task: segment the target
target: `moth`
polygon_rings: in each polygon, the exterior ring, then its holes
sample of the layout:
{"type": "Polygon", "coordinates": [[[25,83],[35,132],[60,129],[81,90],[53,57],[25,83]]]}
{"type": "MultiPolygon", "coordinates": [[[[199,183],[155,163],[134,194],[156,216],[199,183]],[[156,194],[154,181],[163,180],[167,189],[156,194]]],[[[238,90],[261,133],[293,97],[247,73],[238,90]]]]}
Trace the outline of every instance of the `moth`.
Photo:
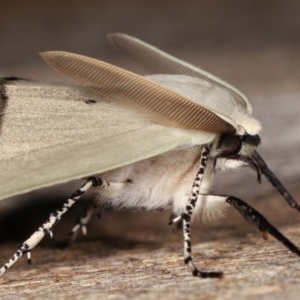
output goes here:
{"type": "Polygon", "coordinates": [[[0,83],[0,168],[5,171],[0,174],[0,199],[75,179],[85,179],[84,184],[32,234],[0,269],[1,274],[7,271],[22,255],[26,254],[30,263],[30,252],[47,234],[52,235],[53,227],[69,209],[89,190],[94,190],[95,200],[72,230],[74,236],[81,230],[86,232],[86,225],[94,213],[95,205],[109,205],[116,208],[171,209],[173,214],[170,224],[182,224],[184,262],[195,277],[221,277],[223,272],[205,270],[197,267],[192,258],[191,222],[195,213],[210,217],[218,217],[225,207],[233,207],[250,223],[256,226],[265,235],[270,234],[291,251],[300,256],[300,250],[257,211],[242,200],[230,195],[211,194],[209,190],[215,172],[240,167],[250,167],[256,171],[258,182],[263,174],[279,192],[290,206],[300,212],[300,207],[268,167],[256,149],[260,142],[261,124],[252,116],[252,106],[246,97],[234,87],[197,67],[176,58],[138,39],[125,34],[115,33],[108,36],[111,43],[152,75],[141,76],[110,64],[77,54],[55,51],[41,53],[42,57],[51,67],[74,80],[79,85],[73,86],[38,83],[14,77],[2,77],[0,83]]]}

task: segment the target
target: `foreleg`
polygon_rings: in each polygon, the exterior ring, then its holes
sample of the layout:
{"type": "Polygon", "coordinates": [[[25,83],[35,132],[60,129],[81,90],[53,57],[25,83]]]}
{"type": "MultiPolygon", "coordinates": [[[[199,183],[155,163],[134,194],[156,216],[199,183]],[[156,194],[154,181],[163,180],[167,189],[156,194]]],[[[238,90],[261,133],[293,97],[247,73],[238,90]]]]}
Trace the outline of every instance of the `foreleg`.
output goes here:
{"type": "MultiPolygon", "coordinates": [[[[222,195],[200,195],[206,197],[206,201],[218,201],[227,203],[230,206],[236,209],[243,217],[247,221],[251,224],[257,227],[261,231],[263,239],[267,239],[268,234],[272,235],[276,239],[284,245],[288,249],[292,252],[299,256],[300,256],[300,249],[286,237],[277,229],[262,215],[256,210],[248,204],[242,200],[238,198],[232,196],[222,195]]],[[[188,264],[194,276],[205,277],[221,277],[223,272],[209,272],[203,271],[198,269],[193,262],[191,253],[192,253],[191,245],[190,232],[190,226],[191,214],[185,212],[179,216],[173,219],[172,223],[183,222],[184,242],[184,260],[185,264],[188,264]]]]}

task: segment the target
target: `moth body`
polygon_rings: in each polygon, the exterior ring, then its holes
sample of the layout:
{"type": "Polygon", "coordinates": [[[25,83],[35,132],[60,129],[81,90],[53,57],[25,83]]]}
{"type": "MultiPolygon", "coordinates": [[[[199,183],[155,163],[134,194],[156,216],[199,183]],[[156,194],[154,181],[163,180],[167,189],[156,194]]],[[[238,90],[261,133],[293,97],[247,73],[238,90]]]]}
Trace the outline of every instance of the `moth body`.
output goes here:
{"type": "MultiPolygon", "coordinates": [[[[99,177],[112,183],[109,188],[103,189],[96,187],[94,188],[95,200],[97,204],[105,205],[109,203],[112,207],[123,208],[133,208],[151,210],[170,208],[175,215],[180,215],[184,210],[187,204],[189,195],[194,177],[197,172],[202,146],[195,146],[187,149],[168,152],[164,154],[104,173],[98,175],[99,177]]],[[[213,203],[205,203],[204,199],[198,199],[196,210],[196,215],[205,217],[217,218],[223,210],[224,203],[218,203],[217,206],[213,203]]],[[[206,169],[204,179],[201,188],[201,193],[207,193],[212,182],[213,172],[213,165],[211,161],[206,169]]]]}

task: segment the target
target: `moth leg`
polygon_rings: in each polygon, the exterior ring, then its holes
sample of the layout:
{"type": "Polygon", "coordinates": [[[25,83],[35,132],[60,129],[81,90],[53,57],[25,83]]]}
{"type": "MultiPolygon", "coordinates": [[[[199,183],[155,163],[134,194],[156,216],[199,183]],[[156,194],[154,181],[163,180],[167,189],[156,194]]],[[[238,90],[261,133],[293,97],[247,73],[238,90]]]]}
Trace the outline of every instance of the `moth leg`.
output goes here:
{"type": "MultiPolygon", "coordinates": [[[[78,235],[79,231],[81,231],[83,235],[87,235],[87,230],[86,226],[96,212],[97,210],[97,215],[99,219],[103,214],[105,210],[105,209],[113,207],[109,204],[105,204],[105,207],[102,206],[101,212],[99,206],[95,201],[90,201],[89,205],[86,208],[84,212],[77,221],[75,225],[72,229],[70,233],[71,237],[71,241],[75,240],[78,235]]],[[[102,179],[102,183],[98,188],[104,189],[108,192],[112,193],[121,189],[125,186],[129,184],[132,184],[132,180],[129,179],[123,182],[117,182],[107,181],[102,179]]]]}
{"type": "Polygon", "coordinates": [[[57,210],[49,216],[48,220],[33,233],[19,248],[13,255],[8,262],[3,265],[0,270],[0,276],[4,273],[22,256],[26,253],[27,255],[28,263],[31,264],[31,258],[30,251],[48,234],[52,237],[52,231],[53,227],[69,209],[72,206],[81,198],[83,194],[87,191],[93,186],[101,186],[107,183],[99,178],[94,177],[90,177],[78,190],[74,192],[68,200],[64,203],[62,208],[57,210]]]}
{"type": "Polygon", "coordinates": [[[300,249],[286,237],[267,220],[264,216],[251,206],[244,201],[238,198],[232,196],[224,195],[201,195],[206,197],[206,201],[211,202],[209,201],[214,201],[214,202],[218,201],[227,203],[230,206],[236,209],[242,216],[246,221],[255,226],[261,231],[263,240],[266,240],[269,234],[280,242],[288,249],[292,252],[300,256],[300,249]]]}
{"type": "MultiPolygon", "coordinates": [[[[193,275],[204,278],[211,277],[215,277],[219,278],[222,277],[222,272],[210,272],[199,270],[194,263],[192,258],[191,239],[190,232],[192,215],[198,198],[200,195],[200,187],[208,156],[208,148],[202,150],[200,167],[194,181],[191,193],[185,210],[180,216],[176,216],[170,220],[169,224],[174,224],[182,221],[184,244],[184,261],[188,266],[192,272],[193,275]]],[[[209,195],[204,195],[207,199],[207,201],[219,201],[224,202],[233,207],[251,224],[256,226],[262,233],[262,237],[266,239],[268,234],[272,235],[275,238],[291,251],[300,256],[300,249],[295,245],[271,224],[257,211],[245,202],[235,197],[231,196],[209,195]]]]}
{"type": "Polygon", "coordinates": [[[251,224],[257,227],[261,231],[263,239],[267,239],[267,235],[269,234],[271,235],[280,242],[288,249],[292,252],[300,256],[300,249],[286,237],[277,229],[262,215],[256,210],[248,204],[242,200],[238,198],[231,196],[212,196],[214,198],[218,197],[225,202],[236,209],[243,217],[247,221],[251,224]]]}
{"type": "MultiPolygon", "coordinates": [[[[257,227],[261,231],[263,239],[267,239],[268,234],[272,235],[276,239],[283,244],[286,248],[300,257],[300,249],[277,229],[262,215],[258,211],[242,200],[238,198],[232,196],[224,195],[202,195],[200,196],[205,196],[207,201],[215,201],[226,202],[230,206],[234,208],[241,214],[243,218],[251,224],[257,227]]],[[[203,278],[210,277],[222,277],[222,272],[209,272],[201,271],[197,268],[193,262],[191,255],[190,223],[191,215],[189,214],[183,213],[180,218],[176,217],[171,221],[173,224],[182,220],[183,224],[184,238],[184,262],[188,264],[194,276],[198,276],[203,278]]]]}
{"type": "Polygon", "coordinates": [[[181,215],[174,218],[168,224],[173,224],[182,221],[183,235],[184,245],[183,249],[184,255],[184,262],[189,268],[194,276],[205,278],[218,278],[222,277],[223,273],[221,272],[216,272],[204,271],[197,268],[193,261],[192,256],[191,237],[190,232],[192,215],[196,206],[197,200],[200,194],[200,188],[208,158],[209,154],[209,147],[203,146],[201,154],[200,165],[194,181],[190,195],[185,210],[181,215]]]}
{"type": "MultiPolygon", "coordinates": [[[[92,200],[86,208],[83,214],[81,215],[72,229],[70,233],[71,237],[71,241],[74,241],[77,237],[79,233],[80,230],[83,236],[87,234],[87,228],[86,226],[93,216],[94,215],[97,208],[97,205],[92,200]]],[[[100,213],[99,216],[100,218],[100,213]]]]}

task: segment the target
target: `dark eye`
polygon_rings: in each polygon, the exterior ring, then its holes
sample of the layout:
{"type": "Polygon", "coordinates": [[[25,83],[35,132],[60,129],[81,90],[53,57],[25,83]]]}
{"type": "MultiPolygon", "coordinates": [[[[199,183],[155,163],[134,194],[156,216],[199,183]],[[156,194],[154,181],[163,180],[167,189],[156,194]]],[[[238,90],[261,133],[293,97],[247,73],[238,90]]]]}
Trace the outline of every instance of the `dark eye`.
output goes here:
{"type": "Polygon", "coordinates": [[[229,156],[235,154],[236,154],[240,151],[242,144],[241,138],[237,136],[232,134],[225,134],[221,136],[219,141],[218,148],[222,150],[221,155],[222,156],[229,156]]]}

